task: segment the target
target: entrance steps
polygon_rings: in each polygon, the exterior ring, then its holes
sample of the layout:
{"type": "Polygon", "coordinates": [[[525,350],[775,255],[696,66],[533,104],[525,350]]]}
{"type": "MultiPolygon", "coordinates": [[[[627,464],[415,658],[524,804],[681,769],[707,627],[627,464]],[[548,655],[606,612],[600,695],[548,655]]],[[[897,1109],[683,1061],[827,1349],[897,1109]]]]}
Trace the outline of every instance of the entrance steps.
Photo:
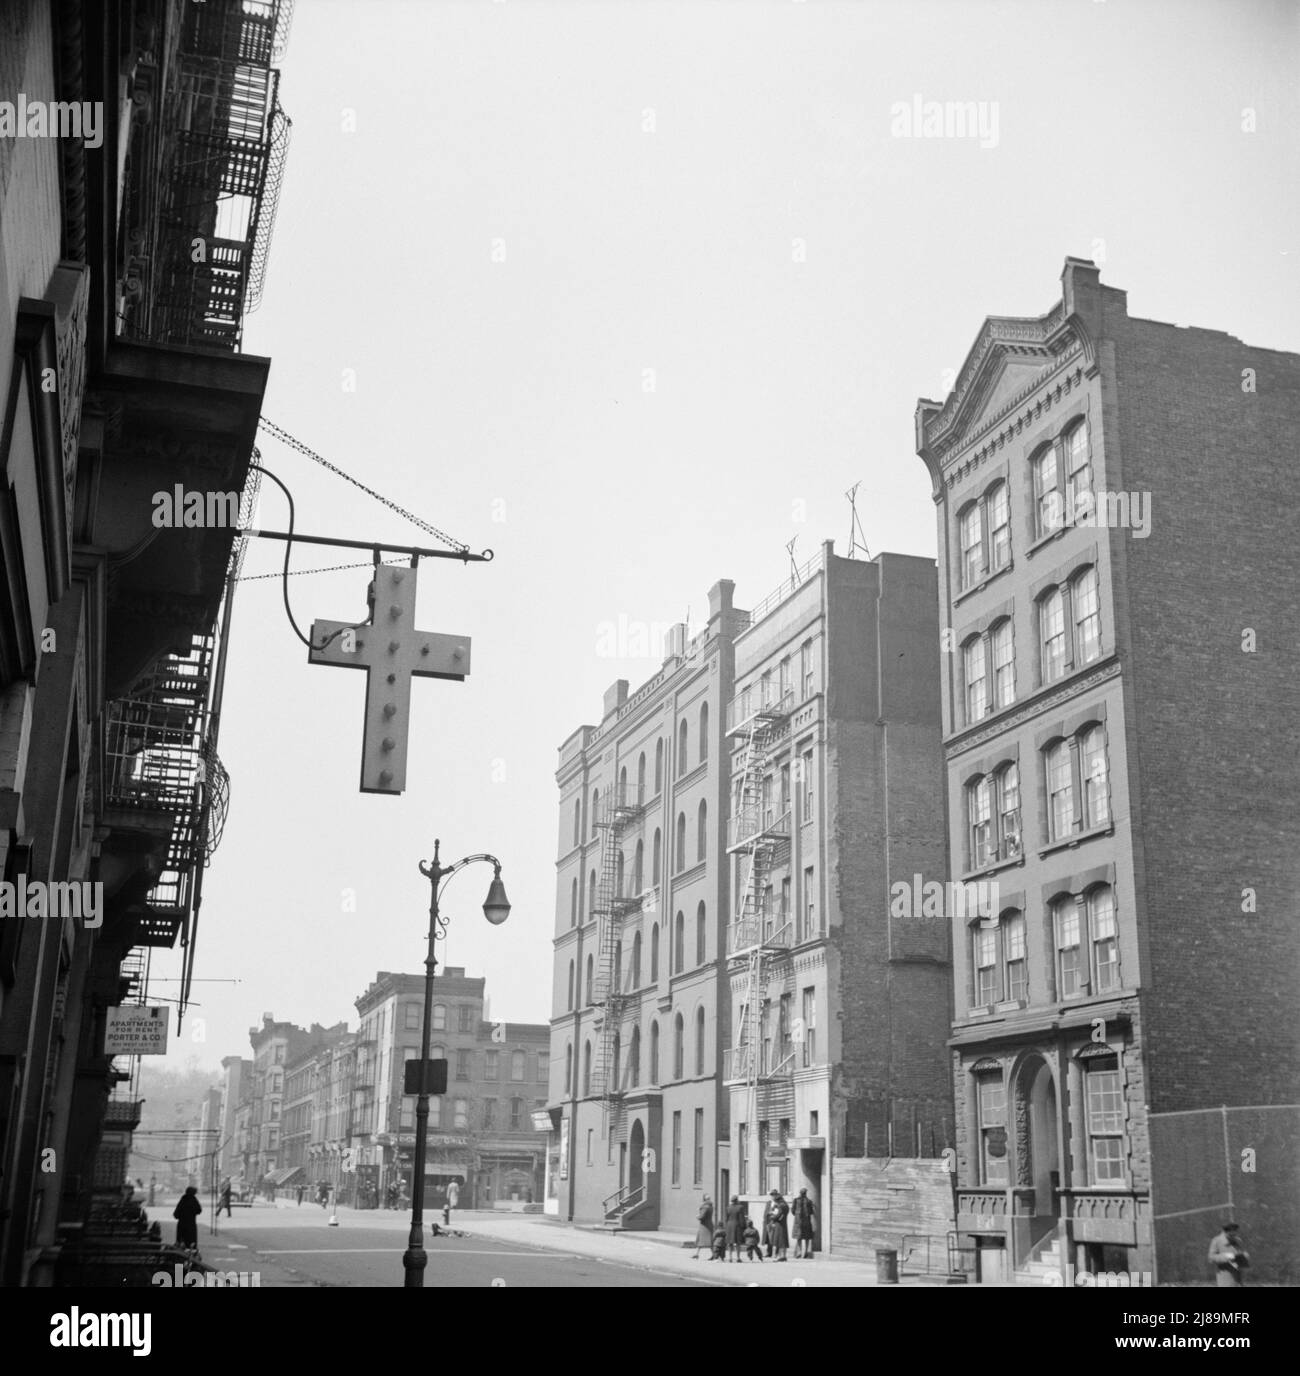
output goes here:
{"type": "Polygon", "coordinates": [[[1061,1283],[1062,1267],[1062,1258],[1059,1238],[1054,1237],[1049,1245],[1033,1255],[1031,1259],[1016,1270],[1014,1274],[1014,1283],[1019,1286],[1060,1287],[1061,1283]]]}

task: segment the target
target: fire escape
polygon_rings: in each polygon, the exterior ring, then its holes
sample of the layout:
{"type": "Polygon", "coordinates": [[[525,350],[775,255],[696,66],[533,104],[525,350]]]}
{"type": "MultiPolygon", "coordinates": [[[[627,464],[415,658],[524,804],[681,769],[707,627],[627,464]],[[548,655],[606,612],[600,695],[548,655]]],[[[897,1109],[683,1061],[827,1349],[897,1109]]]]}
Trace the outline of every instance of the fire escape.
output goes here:
{"type": "Polygon", "coordinates": [[[600,798],[594,823],[602,832],[601,871],[593,915],[598,921],[598,941],[592,993],[593,1001],[601,1010],[601,1023],[592,1064],[591,1093],[602,1100],[602,1136],[620,1138],[626,1125],[620,1073],[620,1025],[628,1001],[620,970],[623,934],[630,918],[639,917],[642,895],[626,895],[622,841],[625,828],[639,817],[644,804],[625,782],[609,786],[600,798]]]}
{"type": "Polygon", "coordinates": [[[730,822],[728,853],[737,857],[736,910],[728,935],[727,952],[732,972],[745,971],[737,1045],[726,1054],[725,1080],[745,1088],[745,1121],[749,1140],[743,1157],[761,1171],[758,1121],[772,1112],[766,1087],[791,1075],[794,1059],[788,1028],[781,1026],[776,1043],[769,1039],[768,991],[774,977],[783,973],[794,932],[788,912],[772,912],[767,881],[775,866],[788,859],[791,816],[789,798],[772,799],[771,749],[783,733],[793,705],[793,692],[764,682],[740,694],[729,707],[728,734],[743,741],[734,812],[730,822]]]}
{"type": "Polygon", "coordinates": [[[125,240],[121,315],[126,336],[158,343],[238,350],[244,316],[260,299],[291,128],[278,99],[279,71],[272,65],[284,50],[292,8],[291,0],[208,0],[185,6],[180,34],[157,40],[140,64],[133,97],[135,129],[130,157],[141,167],[160,167],[161,177],[134,177],[124,209],[125,240]]]}

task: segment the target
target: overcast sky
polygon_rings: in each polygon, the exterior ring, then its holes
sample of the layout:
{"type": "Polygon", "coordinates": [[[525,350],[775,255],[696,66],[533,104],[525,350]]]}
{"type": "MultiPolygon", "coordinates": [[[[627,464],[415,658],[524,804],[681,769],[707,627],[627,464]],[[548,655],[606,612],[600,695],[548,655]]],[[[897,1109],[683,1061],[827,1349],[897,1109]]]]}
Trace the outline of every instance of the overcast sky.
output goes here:
{"type": "MultiPolygon", "coordinates": [[[[781,582],[792,536],[801,562],[832,536],[845,553],[852,483],[870,549],[935,556],[935,510],[912,436],[917,396],[943,398],[986,315],[1040,315],[1055,303],[1065,256],[1093,258],[1139,316],[1226,330],[1253,345],[1298,350],[1297,5],[1189,0],[936,0],[932,3],[486,0],[299,0],[281,81],[293,135],[262,306],[247,322],[245,350],[273,359],[264,414],[364,482],[495,559],[491,565],[422,564],[418,626],[472,637],[472,673],[464,683],[416,682],[406,794],[397,799],[358,793],[364,675],[309,665],[283,614],[278,580],[243,582],[238,590],[219,753],[233,777],[230,819],[206,881],[196,976],[197,1002],[170,1059],[248,1054],[247,1030],[266,1012],[306,1025],[356,1019],[353,1001],[380,969],[421,969],[429,889],[416,868],[440,835],[444,861],[484,849],[500,856],[514,912],[504,928],[489,928],[479,911],[492,871],[473,867],[451,881],[446,961],[485,976],[495,1018],[548,1021],[558,822],[555,749],[578,725],[598,722],[606,686],[651,677],[660,659],[611,657],[611,634],[705,615],[709,585],[730,577],[745,607],[781,582]],[[984,137],[901,137],[898,109],[920,101],[984,102],[984,137]]],[[[270,438],[262,459],[293,491],[302,532],[428,544],[416,527],[270,438]]],[[[361,569],[290,580],[296,618],[363,619],[368,571],[361,569]]],[[[254,540],[244,574],[277,570],[284,547],[254,540]]],[[[283,499],[265,483],[258,523],[284,528],[283,499]]],[[[298,569],[345,562],[346,551],[295,548],[298,569]]],[[[159,953],[154,977],[176,974],[176,956],[159,953]]]]}

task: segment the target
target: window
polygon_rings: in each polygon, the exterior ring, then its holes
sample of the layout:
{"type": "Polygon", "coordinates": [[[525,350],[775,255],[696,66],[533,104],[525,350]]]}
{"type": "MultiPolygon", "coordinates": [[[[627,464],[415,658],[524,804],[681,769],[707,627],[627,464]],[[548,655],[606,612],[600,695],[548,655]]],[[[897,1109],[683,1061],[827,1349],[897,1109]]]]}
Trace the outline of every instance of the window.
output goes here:
{"type": "Polygon", "coordinates": [[[572,1080],[573,1072],[573,1044],[567,1043],[565,1053],[565,1063],[564,1092],[566,1096],[571,1094],[573,1086],[572,1080]]]}
{"type": "Polygon", "coordinates": [[[1080,926],[1078,906],[1072,898],[1054,904],[1052,910],[1056,936],[1058,987],[1059,998],[1068,998],[1086,991],[1085,977],[1080,960],[1080,926]]]}
{"type": "Polygon", "coordinates": [[[1041,648],[1041,672],[1044,683],[1060,678],[1065,672],[1068,664],[1068,644],[1065,625],[1064,599],[1060,588],[1054,588],[1038,602],[1041,648]]]}
{"type": "Polygon", "coordinates": [[[701,1077],[705,1072],[706,1048],[706,1022],[705,1011],[703,1007],[699,1007],[696,1012],[695,1023],[695,1074],[701,1077]]]}
{"type": "Polygon", "coordinates": [[[523,1081],[525,1077],[525,1055],[523,1051],[516,1050],[511,1053],[511,1081],[523,1081]]]}
{"type": "Polygon", "coordinates": [[[456,1051],[455,1079],[460,1080],[467,1080],[471,1078],[471,1051],[463,1048],[456,1051]]]}
{"type": "Polygon", "coordinates": [[[1004,972],[1004,987],[1007,998],[1011,1000],[1028,1001],[1028,991],[1026,948],[1026,929],[1024,916],[1017,912],[1010,912],[1003,916],[1000,926],[1004,972]]]}
{"type": "Polygon", "coordinates": [[[582,1094],[588,1097],[591,1093],[591,1044],[588,1040],[584,1043],[582,1065],[582,1094]]]}
{"type": "Polygon", "coordinates": [[[1000,1076],[988,1075],[977,1078],[977,1098],[980,1139],[980,1183],[984,1185],[1006,1185],[1008,1181],[1005,1088],[1000,1076]]]}
{"type": "Polygon", "coordinates": [[[782,929],[786,928],[791,920],[791,877],[787,874],[781,879],[780,896],[780,904],[778,920],[778,927],[782,929]]]}
{"type": "Polygon", "coordinates": [[[1095,992],[1105,992],[1119,988],[1117,936],[1113,892],[1108,886],[1099,886],[1091,891],[1087,898],[1087,907],[1089,930],[1092,943],[1092,968],[1095,992]]]}
{"type": "Polygon", "coordinates": [[[625,853],[621,848],[617,853],[615,871],[615,897],[624,897],[625,863],[625,853]]]}
{"type": "Polygon", "coordinates": [[[483,1101],[483,1112],[482,1125],[484,1130],[492,1130],[495,1126],[495,1115],[497,1104],[496,1099],[488,1098],[483,1101]]]}
{"type": "Polygon", "coordinates": [[[672,1115],[672,1131],[671,1184],[677,1187],[681,1182],[682,1126],[682,1115],[680,1110],[675,1110],[672,1115]]]}
{"type": "Polygon", "coordinates": [[[641,894],[644,890],[644,845],[642,839],[637,839],[634,855],[631,892],[633,896],[641,894]]]}
{"type": "Polygon", "coordinates": [[[640,1085],[641,1040],[640,1026],[633,1028],[630,1042],[628,1068],[629,1085],[634,1088],[640,1085]]]}
{"type": "Polygon", "coordinates": [[[1010,523],[1008,489],[1006,483],[1001,482],[991,489],[987,497],[987,514],[989,529],[990,561],[991,569],[997,571],[1010,563],[1010,523]]]}
{"type": "Polygon", "coordinates": [[[469,1125],[468,1102],[465,1098],[457,1098],[454,1102],[454,1110],[453,1125],[455,1129],[467,1129],[469,1125]]]}
{"type": "Polygon", "coordinates": [[[581,802],[575,801],[573,813],[573,832],[572,843],[575,847],[580,843],[581,811],[581,802]]]}
{"type": "Polygon", "coordinates": [[[686,721],[682,721],[679,726],[678,741],[677,776],[682,777],[687,771],[688,749],[688,730],[686,721]]]}
{"type": "Polygon", "coordinates": [[[570,924],[571,928],[578,926],[578,879],[574,878],[571,885],[571,909],[570,924]]]}
{"type": "Polygon", "coordinates": [[[428,1125],[432,1128],[441,1128],[442,1110],[443,1101],[441,1096],[431,1096],[429,1100],[429,1112],[428,1125]]]}
{"type": "Polygon", "coordinates": [[[659,1084],[660,1070],[660,1035],[657,1020],[651,1023],[650,1034],[649,1084],[654,1085],[659,1084]]]}
{"type": "Polygon", "coordinates": [[[699,717],[699,760],[702,762],[708,759],[709,749],[708,729],[709,725],[709,707],[706,701],[701,707],[699,717]]]}
{"type": "Polygon", "coordinates": [[[1056,447],[1049,447],[1041,452],[1033,461],[1033,477],[1036,508],[1036,534],[1038,538],[1045,537],[1060,528],[1062,523],[1061,496],[1058,487],[1058,470],[1056,447]]]}
{"type": "Polygon", "coordinates": [[[447,1030],[447,1010],[445,1005],[435,1003],[432,1007],[432,1019],[431,1026],[432,1030],[439,1031],[447,1030]]]}
{"type": "Polygon", "coordinates": [[[1124,1183],[1123,1138],[1123,1096],[1117,1057],[1099,1057],[1087,1062],[1086,1082],[1090,1175],[1090,1185],[1120,1184],[1124,1183]]]}
{"type": "Polygon", "coordinates": [[[997,775],[1000,821],[1000,855],[1002,859],[1013,859],[1019,856],[1022,850],[1019,773],[1017,764],[1012,763],[1005,766],[997,775]]]}
{"type": "Polygon", "coordinates": [[[673,1072],[673,1080],[679,1080],[683,1078],[684,1055],[684,1024],[682,1016],[679,1012],[675,1017],[674,1026],[673,1072]]]}
{"type": "Polygon", "coordinates": [[[803,819],[805,823],[812,819],[814,807],[814,791],[813,754],[810,750],[803,753],[802,760],[804,783],[803,819]]]}
{"type": "Polygon", "coordinates": [[[805,640],[801,646],[801,672],[802,694],[804,700],[811,697],[814,691],[814,675],[813,646],[811,640],[805,640]]]}
{"type": "Polygon", "coordinates": [[[814,883],[814,867],[807,867],[804,871],[804,914],[803,929],[800,940],[809,940],[818,935],[816,897],[816,891],[814,883]]]}
{"type": "Polygon", "coordinates": [[[992,835],[992,785],[988,776],[982,776],[970,785],[967,792],[970,833],[970,870],[980,869],[991,863],[995,854],[992,835]]]}
{"type": "Polygon", "coordinates": [[[1015,699],[1013,631],[1011,619],[1007,618],[998,623],[991,632],[991,643],[993,670],[992,704],[996,709],[1010,705],[1015,699]]]}
{"type": "Polygon", "coordinates": [[[632,800],[628,790],[627,769],[625,765],[620,769],[618,781],[617,804],[622,805],[630,804],[632,800]]]}
{"type": "Polygon", "coordinates": [[[594,868],[590,874],[587,915],[588,920],[594,920],[596,908],[597,884],[597,879],[596,872],[594,868]]]}
{"type": "Polygon", "coordinates": [[[637,778],[637,791],[636,802],[638,806],[646,801],[646,755],[642,751],[638,759],[637,778]]]}
{"type": "Polygon", "coordinates": [[[1106,751],[1104,730],[1099,726],[1093,726],[1084,732],[1080,741],[1083,805],[1083,827],[1087,829],[1108,825],[1110,818],[1106,751]]]}
{"type": "Polygon", "coordinates": [[[641,988],[641,970],[642,938],[639,930],[634,934],[632,949],[630,979],[630,989],[635,990],[641,988]]]}
{"type": "Polygon", "coordinates": [[[1091,503],[1083,500],[1092,496],[1092,475],[1088,444],[1086,421],[1074,427],[1063,439],[1062,446],[1065,452],[1066,480],[1066,520],[1073,522],[1077,514],[1082,514],[1086,519],[1091,510],[1091,503]]]}
{"type": "Polygon", "coordinates": [[[806,1067],[816,1064],[816,994],[815,985],[802,989],[802,1065],[806,1067]]]}
{"type": "Polygon", "coordinates": [[[970,587],[977,581],[982,570],[981,525],[981,514],[978,502],[972,502],[959,514],[959,523],[961,558],[961,583],[963,587],[970,587]]]}
{"type": "Polygon", "coordinates": [[[537,1054],[537,1082],[540,1084],[547,1084],[549,1076],[549,1051],[539,1051],[537,1054]]]}
{"type": "Polygon", "coordinates": [[[977,927],[974,932],[975,1003],[977,1007],[990,1007],[998,1001],[997,931],[991,928],[977,927]]]}
{"type": "Polygon", "coordinates": [[[594,973],[593,956],[589,954],[587,958],[586,967],[587,1006],[593,1006],[595,1002],[594,973]]]}
{"type": "Polygon", "coordinates": [[[568,972],[567,1010],[572,1011],[574,1006],[575,962],[569,961],[568,972]]]}
{"type": "Polygon", "coordinates": [[[686,821],[684,813],[679,813],[676,826],[675,873],[681,873],[685,867],[686,843],[686,821]]]}
{"type": "Polygon", "coordinates": [[[696,926],[696,961],[698,967],[706,962],[707,931],[706,908],[705,904],[702,900],[697,907],[696,926]]]}
{"type": "Polygon", "coordinates": [[[596,831],[596,827],[597,821],[600,815],[599,804],[599,789],[592,789],[589,817],[589,834],[594,838],[596,831]]]}
{"type": "Polygon", "coordinates": [[[663,782],[663,765],[664,745],[663,738],[656,740],[655,753],[654,780],[654,791],[656,796],[662,792],[663,782]]]}
{"type": "Polygon", "coordinates": [[[1095,567],[1090,567],[1072,581],[1071,587],[1074,619],[1074,646],[1077,665],[1086,664],[1098,658],[1101,652],[1098,577],[1095,567]]]}
{"type": "Polygon", "coordinates": [[[684,915],[680,910],[675,916],[674,933],[673,974],[681,974],[684,968],[685,940],[685,930],[684,915]]]}
{"type": "Polygon", "coordinates": [[[1048,798],[1049,841],[1053,842],[1064,838],[1074,831],[1074,798],[1073,773],[1069,743],[1064,740],[1059,740],[1048,748],[1045,755],[1046,783],[1048,798]]]}
{"type": "Polygon", "coordinates": [[[609,1073],[612,1079],[614,1089],[619,1090],[623,1087],[620,1077],[623,1069],[621,1054],[621,1034],[615,1030],[612,1041],[611,1067],[609,1073]]]}
{"type": "Polygon", "coordinates": [[[421,1025],[421,1009],[419,1004],[413,1003],[407,1003],[404,1009],[404,1030],[419,1030],[421,1025]]]}
{"type": "Polygon", "coordinates": [[[694,1185],[699,1186],[703,1180],[704,1142],[704,1108],[695,1108],[694,1113],[693,1152],[693,1168],[692,1179],[694,1185]]]}
{"type": "Polygon", "coordinates": [[[652,854],[652,885],[657,886],[660,882],[662,870],[662,838],[661,831],[657,826],[653,834],[652,854]]]}
{"type": "Polygon", "coordinates": [[[779,667],[778,680],[780,698],[783,705],[788,703],[792,695],[792,662],[790,656],[786,656],[780,663],[779,667]]]}
{"type": "Polygon", "coordinates": [[[458,1009],[458,1029],[460,1033],[466,1034],[474,1032],[475,1016],[475,1008],[471,1005],[461,1005],[458,1009]]]}
{"type": "Polygon", "coordinates": [[[707,856],[707,804],[706,800],[701,800],[698,810],[697,823],[697,862],[704,862],[707,856]]]}
{"type": "Polygon", "coordinates": [[[780,766],[779,777],[778,816],[783,818],[788,815],[791,805],[791,767],[788,762],[780,766]]]}
{"type": "Polygon", "coordinates": [[[524,1109],[524,1100],[520,1098],[512,1098],[510,1102],[510,1131],[521,1131],[524,1109]]]}
{"type": "Polygon", "coordinates": [[[657,984],[659,976],[659,958],[660,930],[657,922],[652,925],[650,945],[650,984],[657,984]]]}

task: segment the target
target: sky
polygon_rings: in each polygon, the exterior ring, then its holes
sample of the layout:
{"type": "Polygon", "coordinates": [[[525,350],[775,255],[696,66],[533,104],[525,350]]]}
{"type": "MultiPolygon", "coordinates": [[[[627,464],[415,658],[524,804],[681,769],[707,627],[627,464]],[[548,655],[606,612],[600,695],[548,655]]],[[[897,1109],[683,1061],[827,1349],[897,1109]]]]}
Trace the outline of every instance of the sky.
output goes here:
{"type": "MultiPolygon", "coordinates": [[[[219,752],[231,776],[231,813],[205,882],[192,1004],[167,1060],[249,1055],[248,1032],[266,1013],[302,1024],[356,1022],[355,1000],[380,970],[421,970],[430,890],[418,867],[440,837],[444,862],[484,850],[499,856],[514,912],[501,928],[480,914],[492,869],[473,865],[450,881],[442,908],[452,921],[439,960],[485,977],[494,1019],[549,1020],[558,838],[557,747],[583,723],[598,724],[606,687],[653,676],[662,656],[643,652],[651,627],[706,618],[709,586],[728,577],[743,608],[771,591],[825,539],[847,553],[852,485],[869,549],[935,557],[935,512],[912,426],[917,397],[943,399],[987,315],[1042,315],[1056,303],[1065,256],[1091,258],[1137,316],[1224,330],[1255,346],[1300,351],[1299,7],[1251,0],[919,0],[911,4],[813,0],[298,0],[280,88],[294,128],[261,306],[246,322],[244,351],[272,358],[263,415],[384,496],[494,559],[490,564],[421,563],[417,626],[471,639],[470,676],[414,683],[407,788],[400,798],[358,793],[365,676],[309,664],[281,606],[280,543],[251,540],[235,602],[219,752]],[[984,136],[917,137],[906,113],[918,102],[976,102],[984,136]]],[[[261,459],[294,493],[299,532],[423,546],[427,534],[277,440],[264,438],[261,459]]],[[[362,620],[370,571],[360,568],[289,579],[296,620],[362,620]]],[[[295,546],[294,569],[351,562],[348,551],[295,546]]],[[[177,953],[157,952],[151,993],[174,997],[177,953]]],[[[285,529],[284,499],[264,482],[257,525],[285,529]]]]}

